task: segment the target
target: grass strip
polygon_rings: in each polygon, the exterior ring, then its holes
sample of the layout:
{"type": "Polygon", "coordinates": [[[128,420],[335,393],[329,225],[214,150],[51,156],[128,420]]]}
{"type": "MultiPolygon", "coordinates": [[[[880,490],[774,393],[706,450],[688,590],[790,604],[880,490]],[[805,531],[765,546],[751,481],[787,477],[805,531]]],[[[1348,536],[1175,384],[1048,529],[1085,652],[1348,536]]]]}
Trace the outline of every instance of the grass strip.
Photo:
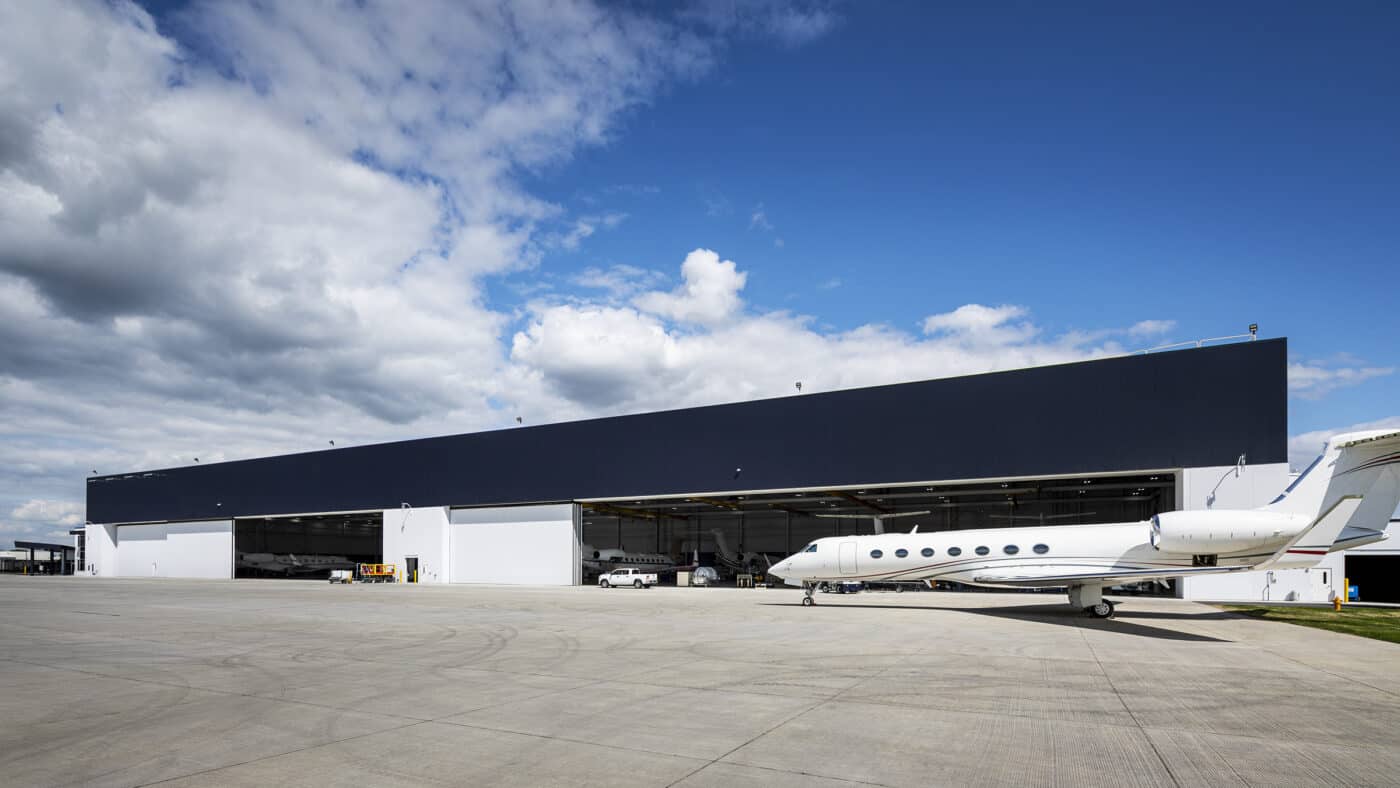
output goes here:
{"type": "Polygon", "coordinates": [[[1290,606],[1263,606],[1257,605],[1219,605],[1222,609],[1250,617],[1323,629],[1396,643],[1400,643],[1400,608],[1371,608],[1346,606],[1340,611],[1335,611],[1330,607],[1290,606]]]}

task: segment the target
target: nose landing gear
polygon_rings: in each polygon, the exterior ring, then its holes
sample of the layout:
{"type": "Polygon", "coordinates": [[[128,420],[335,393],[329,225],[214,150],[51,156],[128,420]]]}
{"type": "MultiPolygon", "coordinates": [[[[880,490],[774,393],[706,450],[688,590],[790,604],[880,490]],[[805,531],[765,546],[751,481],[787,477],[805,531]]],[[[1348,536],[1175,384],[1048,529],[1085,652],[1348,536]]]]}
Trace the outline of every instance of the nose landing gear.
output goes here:
{"type": "Polygon", "coordinates": [[[812,606],[816,603],[813,598],[816,588],[816,584],[809,582],[803,582],[804,595],[801,604],[804,606],[812,606]]]}

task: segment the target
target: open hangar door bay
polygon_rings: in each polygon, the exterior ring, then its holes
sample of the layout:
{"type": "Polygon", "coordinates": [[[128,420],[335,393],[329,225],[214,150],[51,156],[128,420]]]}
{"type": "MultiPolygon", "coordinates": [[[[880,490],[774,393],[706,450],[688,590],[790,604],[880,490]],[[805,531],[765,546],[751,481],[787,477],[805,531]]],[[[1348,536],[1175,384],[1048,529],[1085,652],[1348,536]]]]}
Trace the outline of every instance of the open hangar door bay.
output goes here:
{"type": "Polygon", "coordinates": [[[1357,587],[1359,601],[1395,603],[1400,602],[1400,554],[1363,554],[1347,555],[1345,559],[1345,578],[1349,584],[1357,587]]]}
{"type": "Polygon", "coordinates": [[[332,570],[352,570],[360,563],[377,563],[381,561],[383,520],[381,511],[238,518],[233,523],[234,578],[266,578],[327,579],[332,570]]]}
{"type": "MultiPolygon", "coordinates": [[[[907,485],[872,485],[850,489],[809,489],[783,492],[733,493],[583,502],[581,541],[583,582],[593,582],[599,573],[615,567],[635,566],[659,569],[662,584],[675,581],[675,569],[715,568],[723,582],[733,583],[741,573],[761,577],[769,566],[821,537],[874,533],[880,517],[886,532],[908,532],[916,526],[920,532],[1147,521],[1155,514],[1177,508],[1177,473],[1170,470],[1132,473],[907,485]]],[[[1152,581],[1119,590],[1130,593],[1176,595],[1175,581],[1152,581]]]]}

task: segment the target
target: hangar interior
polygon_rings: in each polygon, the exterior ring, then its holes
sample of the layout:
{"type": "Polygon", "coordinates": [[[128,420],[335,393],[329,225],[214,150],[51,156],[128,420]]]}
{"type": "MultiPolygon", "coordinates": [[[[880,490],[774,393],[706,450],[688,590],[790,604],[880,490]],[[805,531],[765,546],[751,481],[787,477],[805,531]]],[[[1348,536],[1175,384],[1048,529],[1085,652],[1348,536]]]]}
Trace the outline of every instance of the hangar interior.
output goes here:
{"type": "MultiPolygon", "coordinates": [[[[1176,473],[1101,475],[950,484],[878,486],[848,490],[824,490],[583,502],[581,538],[585,582],[609,563],[646,565],[648,559],[715,567],[726,580],[741,572],[761,574],[770,560],[775,563],[816,538],[874,532],[875,516],[898,515],[885,521],[886,532],[906,532],[917,526],[921,532],[1143,521],[1160,512],[1176,508],[1176,473]],[[603,551],[623,551],[601,566],[588,563],[603,551]]],[[[1174,593],[1171,584],[1156,584],[1143,592],[1174,593]]]]}
{"type": "Polygon", "coordinates": [[[257,578],[264,577],[326,579],[332,569],[353,569],[359,563],[378,563],[382,558],[383,513],[376,511],[270,517],[239,518],[234,520],[234,577],[239,578],[257,578]]]}

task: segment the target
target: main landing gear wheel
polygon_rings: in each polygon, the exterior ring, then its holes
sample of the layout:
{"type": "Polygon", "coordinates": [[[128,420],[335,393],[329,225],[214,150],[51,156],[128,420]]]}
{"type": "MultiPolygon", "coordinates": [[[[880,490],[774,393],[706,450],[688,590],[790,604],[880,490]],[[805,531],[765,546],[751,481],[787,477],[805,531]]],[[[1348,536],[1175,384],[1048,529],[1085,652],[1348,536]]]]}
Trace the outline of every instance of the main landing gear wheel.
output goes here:
{"type": "Polygon", "coordinates": [[[815,604],[813,598],[810,596],[804,596],[801,603],[804,606],[811,606],[815,604]]]}
{"type": "Polygon", "coordinates": [[[1085,608],[1089,615],[1096,618],[1110,618],[1114,613],[1114,603],[1102,599],[1100,602],[1092,606],[1085,608]]]}

